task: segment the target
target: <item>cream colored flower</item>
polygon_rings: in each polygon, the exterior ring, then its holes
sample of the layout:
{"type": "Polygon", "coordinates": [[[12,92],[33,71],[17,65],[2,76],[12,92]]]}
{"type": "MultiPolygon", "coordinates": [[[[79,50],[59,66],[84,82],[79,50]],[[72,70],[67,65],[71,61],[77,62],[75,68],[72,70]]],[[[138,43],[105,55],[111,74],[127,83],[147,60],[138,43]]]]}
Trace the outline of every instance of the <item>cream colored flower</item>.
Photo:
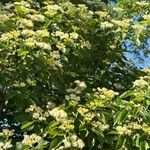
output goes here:
{"type": "Polygon", "coordinates": [[[36,32],[36,36],[43,37],[41,38],[45,37],[49,37],[49,33],[47,29],[43,29],[45,30],[37,30],[36,32]]]}
{"type": "Polygon", "coordinates": [[[111,23],[110,23],[107,21],[103,22],[102,21],[100,26],[102,29],[106,29],[111,28],[115,25],[111,23]]]}
{"type": "Polygon", "coordinates": [[[137,5],[142,6],[149,6],[150,4],[149,2],[143,1],[139,1],[141,2],[136,2],[137,5]]]}
{"type": "Polygon", "coordinates": [[[142,78],[138,79],[140,80],[135,80],[133,83],[133,87],[139,87],[148,86],[148,83],[142,78]]]}
{"type": "Polygon", "coordinates": [[[32,20],[22,18],[17,22],[20,24],[25,27],[33,27],[33,24],[32,20]]]}
{"type": "Polygon", "coordinates": [[[71,39],[77,39],[78,38],[78,34],[74,32],[73,32],[69,34],[71,39]]]}
{"type": "Polygon", "coordinates": [[[43,49],[51,50],[51,45],[47,43],[43,42],[38,42],[37,41],[36,46],[43,49]]]}
{"type": "Polygon", "coordinates": [[[0,22],[4,22],[3,23],[9,20],[10,19],[8,15],[4,14],[0,14],[0,22]]]}
{"type": "Polygon", "coordinates": [[[32,30],[25,29],[20,33],[23,35],[27,36],[31,36],[35,34],[36,33],[32,30]]]}
{"type": "Polygon", "coordinates": [[[42,141],[42,138],[34,133],[30,135],[25,135],[24,138],[22,142],[22,144],[31,146],[36,143],[38,143],[42,141]]]}
{"type": "Polygon", "coordinates": [[[96,14],[103,18],[107,17],[108,16],[108,12],[102,11],[97,11],[96,14]]]}
{"type": "Polygon", "coordinates": [[[129,129],[128,128],[125,124],[124,126],[117,126],[116,129],[118,132],[118,134],[122,135],[126,134],[127,135],[131,135],[132,131],[129,129]]]}
{"type": "Polygon", "coordinates": [[[50,111],[49,112],[50,115],[54,117],[57,121],[61,121],[65,120],[68,116],[66,112],[61,108],[60,107],[56,107],[54,108],[50,111]]]}
{"type": "Polygon", "coordinates": [[[36,45],[34,44],[38,42],[33,38],[29,38],[25,40],[25,45],[32,48],[33,47],[36,45]]]}
{"type": "Polygon", "coordinates": [[[29,14],[26,16],[32,20],[32,21],[36,21],[43,22],[45,21],[45,16],[44,16],[41,14],[31,14],[33,15],[29,14]]]}
{"type": "Polygon", "coordinates": [[[120,13],[124,11],[124,9],[119,7],[113,7],[113,10],[120,13]]]}
{"type": "Polygon", "coordinates": [[[146,20],[150,21],[150,14],[146,14],[148,15],[143,15],[143,18],[146,20]]]}

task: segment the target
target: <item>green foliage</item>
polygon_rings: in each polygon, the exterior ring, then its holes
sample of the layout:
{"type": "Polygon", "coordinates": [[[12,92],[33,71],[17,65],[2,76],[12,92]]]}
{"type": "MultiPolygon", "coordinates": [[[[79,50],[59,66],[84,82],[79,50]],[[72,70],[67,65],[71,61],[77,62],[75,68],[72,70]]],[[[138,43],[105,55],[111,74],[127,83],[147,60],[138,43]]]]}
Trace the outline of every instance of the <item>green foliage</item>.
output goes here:
{"type": "Polygon", "coordinates": [[[120,150],[131,149],[148,150],[150,146],[149,144],[150,124],[149,100],[150,96],[149,87],[150,82],[149,75],[149,70],[143,72],[137,68],[125,58],[124,53],[128,51],[127,44],[127,40],[131,40],[135,48],[144,50],[146,41],[149,35],[149,23],[150,18],[149,9],[150,3],[145,1],[135,1],[123,0],[119,2],[114,6],[98,1],[85,1],[79,4],[74,1],[55,1],[51,0],[39,1],[31,1],[19,1],[7,4],[2,6],[0,14],[0,95],[1,121],[7,120],[10,126],[10,130],[4,128],[0,134],[0,149],[5,149],[26,150],[30,149],[34,150],[51,149],[49,150],[74,149],[104,149],[120,150]],[[132,83],[140,75],[144,75],[140,79],[132,83]]]}

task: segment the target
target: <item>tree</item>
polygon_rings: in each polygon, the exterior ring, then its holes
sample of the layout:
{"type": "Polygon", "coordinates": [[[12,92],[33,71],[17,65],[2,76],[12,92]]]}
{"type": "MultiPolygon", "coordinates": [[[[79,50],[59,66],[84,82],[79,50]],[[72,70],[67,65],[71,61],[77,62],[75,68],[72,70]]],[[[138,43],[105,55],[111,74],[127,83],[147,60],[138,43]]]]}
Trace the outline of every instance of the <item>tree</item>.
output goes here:
{"type": "Polygon", "coordinates": [[[73,1],[35,1],[29,0],[27,1],[18,1],[11,3],[2,6],[0,25],[1,30],[0,41],[0,61],[1,107],[1,117],[2,123],[1,127],[3,130],[0,135],[2,138],[2,142],[0,146],[4,149],[44,149],[122,149],[126,147],[129,149],[148,149],[149,123],[149,113],[148,109],[149,105],[149,90],[148,86],[149,80],[148,75],[143,78],[136,80],[139,76],[147,73],[138,69],[134,64],[130,63],[124,55],[128,50],[128,40],[132,43],[134,50],[143,51],[146,49],[146,41],[149,35],[149,9],[150,3],[145,1],[134,1],[124,0],[113,6],[108,3],[89,3],[92,1],[85,1],[84,4],[78,4],[73,1]],[[9,124],[10,128],[14,133],[5,128],[6,122],[9,124]]]}

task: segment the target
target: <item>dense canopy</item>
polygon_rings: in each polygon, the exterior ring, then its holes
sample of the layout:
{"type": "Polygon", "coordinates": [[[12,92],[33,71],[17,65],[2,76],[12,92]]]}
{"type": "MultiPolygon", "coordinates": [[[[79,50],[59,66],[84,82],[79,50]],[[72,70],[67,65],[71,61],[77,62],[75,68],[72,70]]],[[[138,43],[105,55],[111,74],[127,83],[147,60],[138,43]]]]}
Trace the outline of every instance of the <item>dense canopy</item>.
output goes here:
{"type": "Polygon", "coordinates": [[[111,1],[93,1],[53,0],[29,0],[25,1],[21,0],[17,0],[10,3],[1,4],[0,19],[0,121],[0,149],[29,150],[63,150],[67,149],[104,150],[148,150],[150,147],[150,113],[149,109],[150,105],[150,69],[141,70],[131,61],[126,58],[124,54],[132,53],[139,58],[141,53],[145,55],[149,53],[148,40],[150,33],[150,2],[137,0],[122,0],[117,2],[111,1]]]}

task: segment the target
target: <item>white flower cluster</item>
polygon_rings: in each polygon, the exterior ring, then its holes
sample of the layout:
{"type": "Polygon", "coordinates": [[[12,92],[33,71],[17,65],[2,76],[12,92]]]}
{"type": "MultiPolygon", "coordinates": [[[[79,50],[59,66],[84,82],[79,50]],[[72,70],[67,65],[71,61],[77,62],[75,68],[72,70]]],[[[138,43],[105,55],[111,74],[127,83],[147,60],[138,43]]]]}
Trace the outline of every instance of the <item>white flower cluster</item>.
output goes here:
{"type": "Polygon", "coordinates": [[[4,142],[0,142],[0,150],[7,150],[11,148],[12,148],[13,145],[11,144],[11,140],[4,142]]]}
{"type": "Polygon", "coordinates": [[[123,8],[117,7],[113,7],[113,10],[119,13],[123,12],[125,10],[123,8]]]}
{"type": "Polygon", "coordinates": [[[35,35],[35,32],[33,30],[25,29],[23,30],[22,30],[21,34],[27,36],[31,36],[35,35]]]}
{"type": "Polygon", "coordinates": [[[22,144],[31,146],[36,143],[38,143],[42,141],[42,138],[36,134],[34,133],[30,135],[25,135],[23,140],[22,143],[22,144]]]}
{"type": "Polygon", "coordinates": [[[143,71],[149,75],[150,73],[150,69],[148,68],[144,68],[143,71]]]}
{"type": "Polygon", "coordinates": [[[49,114],[54,117],[57,121],[63,122],[65,119],[66,121],[66,119],[68,116],[66,112],[61,108],[60,107],[57,107],[53,108],[53,109],[49,111],[49,114]]]}
{"type": "Polygon", "coordinates": [[[74,100],[79,101],[80,100],[80,96],[77,95],[82,93],[81,92],[86,88],[86,86],[85,82],[77,80],[74,82],[76,85],[76,87],[74,88],[70,88],[66,90],[69,95],[66,95],[65,98],[67,100],[74,100]]]}
{"type": "Polygon", "coordinates": [[[33,23],[32,20],[27,19],[23,18],[22,18],[18,20],[17,24],[22,27],[33,27],[33,23]]]}
{"type": "Polygon", "coordinates": [[[142,126],[142,130],[147,134],[150,135],[150,126],[149,125],[144,123],[142,126]]]}
{"type": "Polygon", "coordinates": [[[141,78],[139,80],[135,80],[133,83],[133,87],[141,87],[148,86],[148,82],[143,79],[143,77],[139,77],[141,78]]]}
{"type": "Polygon", "coordinates": [[[115,20],[113,19],[110,21],[116,25],[120,26],[121,28],[126,29],[130,26],[130,20],[129,19],[119,20],[115,20]]]}
{"type": "Polygon", "coordinates": [[[143,15],[143,17],[145,20],[149,20],[150,22],[150,14],[145,14],[147,15],[143,15]]]}
{"type": "Polygon", "coordinates": [[[150,4],[149,2],[143,1],[139,1],[141,2],[136,2],[137,5],[142,6],[149,6],[150,4]]]}
{"type": "Polygon", "coordinates": [[[46,104],[48,105],[45,107],[49,110],[55,107],[56,106],[55,103],[54,103],[50,101],[46,104]]]}
{"type": "Polygon", "coordinates": [[[139,33],[141,33],[145,28],[145,26],[140,24],[134,24],[136,25],[131,25],[133,26],[131,27],[139,33]]]}
{"type": "Polygon", "coordinates": [[[49,33],[47,29],[42,29],[44,30],[37,30],[35,33],[36,35],[43,38],[44,37],[49,37],[49,33]]]}
{"type": "Polygon", "coordinates": [[[47,17],[53,17],[56,13],[57,15],[58,10],[62,10],[62,8],[56,4],[52,5],[48,5],[44,8],[46,8],[45,15],[49,16],[47,17]]]}
{"type": "Polygon", "coordinates": [[[13,131],[8,129],[3,129],[1,133],[0,132],[0,136],[9,137],[13,135],[13,131]]]}
{"type": "MultiPolygon", "coordinates": [[[[14,3],[13,2],[14,6],[18,6],[22,11],[23,14],[35,13],[37,11],[35,10],[30,8],[31,6],[28,2],[22,1],[20,2],[15,2],[14,3]]],[[[10,5],[9,7],[11,8],[10,5]]],[[[17,9],[16,10],[17,12],[17,9]]]]}
{"type": "Polygon", "coordinates": [[[105,98],[110,99],[114,98],[114,97],[120,93],[117,92],[112,91],[114,90],[109,90],[106,88],[100,88],[98,87],[97,89],[100,94],[100,98],[105,99],[105,98]]]}
{"type": "Polygon", "coordinates": [[[103,18],[107,18],[109,16],[108,12],[102,11],[97,11],[96,14],[100,16],[99,17],[103,18]]]}
{"type": "Polygon", "coordinates": [[[77,39],[78,38],[78,34],[76,32],[66,33],[65,33],[61,31],[56,31],[56,32],[51,34],[52,36],[56,36],[60,37],[61,41],[63,39],[70,39],[68,38],[73,39],[77,39]]]}
{"type": "Polygon", "coordinates": [[[102,29],[106,29],[111,28],[115,25],[107,21],[104,22],[101,22],[100,26],[102,29]]]}
{"type": "Polygon", "coordinates": [[[92,112],[87,108],[80,106],[77,111],[78,111],[78,112],[84,119],[85,120],[89,122],[90,121],[95,117],[95,114],[92,112]]]}
{"type": "Polygon", "coordinates": [[[7,33],[3,33],[1,36],[0,41],[5,42],[7,42],[9,40],[15,39],[19,37],[20,33],[20,31],[14,30],[12,31],[11,31],[7,33]]]}
{"type": "Polygon", "coordinates": [[[94,121],[91,123],[93,127],[97,128],[101,131],[103,132],[104,131],[108,129],[109,127],[109,125],[107,124],[102,124],[102,123],[98,121],[94,121]]]}
{"type": "Polygon", "coordinates": [[[31,7],[29,3],[24,1],[19,1],[21,2],[14,2],[14,5],[22,6],[27,7],[31,8],[29,7],[31,7]]]}
{"type": "Polygon", "coordinates": [[[73,121],[70,119],[69,118],[67,114],[63,109],[59,107],[57,107],[53,108],[53,109],[49,111],[49,114],[54,117],[57,121],[61,123],[62,124],[58,127],[61,129],[65,131],[65,132],[69,132],[68,131],[73,129],[74,128],[73,121]]]}
{"type": "Polygon", "coordinates": [[[130,136],[132,132],[132,130],[127,127],[129,126],[124,125],[122,126],[117,126],[116,129],[119,135],[129,135],[130,136]]]}
{"type": "Polygon", "coordinates": [[[31,113],[33,118],[38,120],[41,121],[45,121],[48,116],[49,118],[49,113],[47,111],[43,112],[45,111],[38,106],[34,105],[30,105],[30,107],[26,109],[27,114],[28,113],[31,113]]]}
{"type": "Polygon", "coordinates": [[[84,145],[85,146],[84,142],[75,135],[71,135],[71,136],[65,138],[63,141],[64,146],[60,146],[60,147],[56,149],[58,150],[62,150],[66,149],[71,148],[83,149],[84,145]]]}
{"type": "Polygon", "coordinates": [[[51,45],[47,43],[43,42],[39,42],[35,43],[37,47],[48,50],[51,50],[51,45]]]}
{"type": "Polygon", "coordinates": [[[31,14],[33,15],[29,14],[26,16],[32,20],[32,21],[36,21],[43,22],[45,21],[45,16],[44,16],[41,14],[31,14]]]}
{"type": "Polygon", "coordinates": [[[26,39],[24,44],[29,47],[32,48],[36,46],[42,49],[51,50],[51,45],[49,43],[41,42],[36,41],[34,38],[29,38],[27,39],[26,39]]]}
{"type": "Polygon", "coordinates": [[[9,20],[9,16],[5,14],[0,14],[0,22],[4,22],[3,23],[9,20]]]}
{"type": "Polygon", "coordinates": [[[131,122],[128,124],[128,128],[135,130],[138,130],[142,128],[142,126],[136,122],[131,122]]]}

